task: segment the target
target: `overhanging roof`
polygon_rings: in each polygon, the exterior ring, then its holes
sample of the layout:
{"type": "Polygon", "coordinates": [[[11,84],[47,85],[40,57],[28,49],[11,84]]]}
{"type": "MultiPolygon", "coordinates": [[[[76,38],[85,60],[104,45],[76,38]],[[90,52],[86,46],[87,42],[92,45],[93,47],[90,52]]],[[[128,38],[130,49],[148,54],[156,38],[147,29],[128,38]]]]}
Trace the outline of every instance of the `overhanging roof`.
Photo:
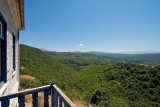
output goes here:
{"type": "Polygon", "coordinates": [[[23,30],[25,27],[25,23],[24,10],[24,0],[18,0],[19,7],[20,17],[21,22],[21,26],[20,30],[23,30]]]}

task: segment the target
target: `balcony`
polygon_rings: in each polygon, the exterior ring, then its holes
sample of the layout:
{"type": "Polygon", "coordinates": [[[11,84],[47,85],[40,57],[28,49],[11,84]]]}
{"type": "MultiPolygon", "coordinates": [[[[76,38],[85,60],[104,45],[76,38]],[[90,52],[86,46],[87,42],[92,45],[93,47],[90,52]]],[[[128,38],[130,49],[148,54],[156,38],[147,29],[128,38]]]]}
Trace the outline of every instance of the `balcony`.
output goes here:
{"type": "Polygon", "coordinates": [[[43,93],[44,99],[44,107],[50,107],[48,106],[55,107],[76,107],[76,106],[62,91],[55,85],[53,81],[52,80],[51,85],[48,85],[44,86],[31,89],[25,90],[26,91],[21,91],[17,93],[1,96],[0,97],[1,107],[9,107],[10,103],[10,100],[14,98],[18,98],[18,107],[25,107],[25,96],[31,94],[32,94],[32,107],[38,107],[38,93],[41,92],[43,93]],[[49,104],[49,95],[51,95],[51,99],[50,99],[51,104],[49,104]]]}

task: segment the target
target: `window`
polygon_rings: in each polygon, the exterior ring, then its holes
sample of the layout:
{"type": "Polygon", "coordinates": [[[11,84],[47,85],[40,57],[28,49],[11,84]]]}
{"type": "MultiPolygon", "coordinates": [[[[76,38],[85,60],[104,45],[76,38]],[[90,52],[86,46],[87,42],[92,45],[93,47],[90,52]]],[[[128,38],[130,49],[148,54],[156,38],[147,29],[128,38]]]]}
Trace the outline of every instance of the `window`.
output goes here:
{"type": "Polygon", "coordinates": [[[16,71],[16,39],[14,33],[13,36],[13,70],[16,71]]]}
{"type": "MultiPolygon", "coordinates": [[[[1,76],[1,73],[2,69],[1,69],[2,67],[1,58],[2,60],[1,55],[1,49],[2,51],[1,47],[2,43],[1,45],[1,39],[0,41],[0,76],[1,76]]],[[[0,77],[0,81],[1,81],[1,79],[0,77]]]]}
{"type": "Polygon", "coordinates": [[[6,76],[7,72],[7,37],[6,39],[7,35],[6,37],[7,33],[7,26],[6,22],[0,12],[0,83],[2,81],[6,82],[7,80],[7,74],[6,76]]]}
{"type": "Polygon", "coordinates": [[[0,21],[0,35],[2,35],[2,23],[0,21]]]}
{"type": "MultiPolygon", "coordinates": [[[[2,71],[2,42],[3,44],[2,40],[3,42],[2,29],[2,24],[0,20],[0,75],[1,77],[2,71]]],[[[0,81],[2,80],[0,77],[0,81]]]]}

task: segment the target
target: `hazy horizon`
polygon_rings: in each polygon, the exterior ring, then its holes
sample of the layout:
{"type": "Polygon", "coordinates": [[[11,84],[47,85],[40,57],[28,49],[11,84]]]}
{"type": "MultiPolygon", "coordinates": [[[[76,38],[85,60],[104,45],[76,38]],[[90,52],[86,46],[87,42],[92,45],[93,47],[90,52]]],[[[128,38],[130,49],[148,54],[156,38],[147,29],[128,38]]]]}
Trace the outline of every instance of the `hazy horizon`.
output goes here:
{"type": "MultiPolygon", "coordinates": [[[[112,52],[98,51],[94,50],[86,51],[62,51],[50,50],[42,48],[38,48],[44,51],[48,51],[59,52],[95,52],[108,53],[113,53],[126,54],[137,54],[135,53],[139,54],[143,53],[141,54],[145,53],[143,54],[148,53],[160,53],[160,50],[151,50],[137,51],[131,51],[117,52],[112,52]]],[[[37,48],[36,46],[35,48],[37,48]]]]}

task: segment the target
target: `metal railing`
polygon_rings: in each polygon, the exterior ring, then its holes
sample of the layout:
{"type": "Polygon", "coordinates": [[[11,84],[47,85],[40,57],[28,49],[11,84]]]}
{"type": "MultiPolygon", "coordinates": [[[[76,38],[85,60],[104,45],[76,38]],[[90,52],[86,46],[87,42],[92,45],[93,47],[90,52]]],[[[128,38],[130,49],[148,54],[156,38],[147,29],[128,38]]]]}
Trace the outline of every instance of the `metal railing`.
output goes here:
{"type": "Polygon", "coordinates": [[[76,106],[62,91],[55,85],[53,81],[52,80],[51,85],[48,85],[44,86],[31,89],[25,90],[26,91],[21,91],[17,93],[1,96],[0,97],[1,107],[9,107],[10,105],[10,100],[14,98],[18,98],[18,107],[25,107],[25,96],[31,94],[32,94],[32,107],[38,107],[38,94],[39,92],[43,92],[44,96],[44,107],[49,107],[49,94],[51,94],[51,107],[76,107],[76,106]]]}

